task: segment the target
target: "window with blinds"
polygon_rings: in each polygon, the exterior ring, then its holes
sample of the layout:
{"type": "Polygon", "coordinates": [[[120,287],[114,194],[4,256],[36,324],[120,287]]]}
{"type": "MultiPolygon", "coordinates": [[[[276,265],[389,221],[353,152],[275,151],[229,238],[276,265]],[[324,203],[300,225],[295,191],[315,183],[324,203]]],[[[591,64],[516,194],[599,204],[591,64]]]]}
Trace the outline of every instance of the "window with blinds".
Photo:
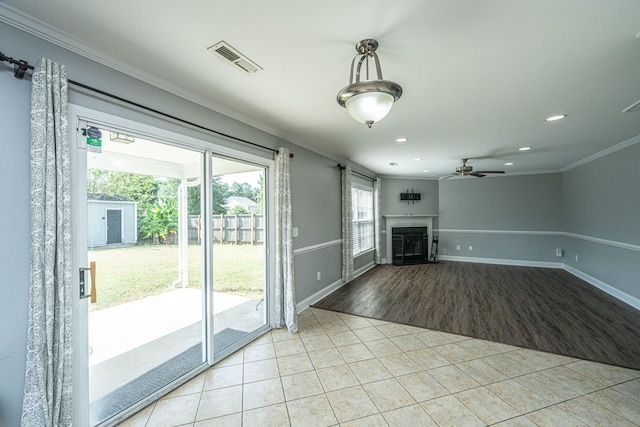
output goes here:
{"type": "Polygon", "coordinates": [[[373,249],[374,241],[373,198],[373,189],[358,185],[352,185],[352,203],[353,225],[353,255],[355,256],[366,251],[373,249]]]}

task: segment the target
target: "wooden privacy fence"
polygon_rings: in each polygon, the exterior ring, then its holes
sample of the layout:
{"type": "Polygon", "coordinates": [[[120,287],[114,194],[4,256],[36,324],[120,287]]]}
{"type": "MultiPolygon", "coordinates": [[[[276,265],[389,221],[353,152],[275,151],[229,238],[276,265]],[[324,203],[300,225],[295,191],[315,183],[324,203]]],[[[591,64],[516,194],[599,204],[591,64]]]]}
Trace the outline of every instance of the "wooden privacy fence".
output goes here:
{"type": "MultiPolygon", "coordinates": [[[[213,215],[213,241],[217,243],[242,244],[263,244],[265,232],[264,215],[260,214],[248,214],[226,215],[222,214],[220,215],[213,215]]],[[[202,217],[199,215],[190,215],[188,218],[188,223],[189,241],[200,243],[202,236],[202,217]]]]}

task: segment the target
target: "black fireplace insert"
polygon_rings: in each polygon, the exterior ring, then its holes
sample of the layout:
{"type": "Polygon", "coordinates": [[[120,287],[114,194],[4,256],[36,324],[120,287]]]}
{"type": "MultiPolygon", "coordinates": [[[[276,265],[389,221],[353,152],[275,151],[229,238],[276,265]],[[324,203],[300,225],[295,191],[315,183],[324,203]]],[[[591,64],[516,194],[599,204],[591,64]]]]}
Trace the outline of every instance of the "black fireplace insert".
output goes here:
{"type": "Polygon", "coordinates": [[[392,227],[392,260],[393,265],[404,265],[425,264],[429,262],[428,257],[428,227],[392,227]]]}

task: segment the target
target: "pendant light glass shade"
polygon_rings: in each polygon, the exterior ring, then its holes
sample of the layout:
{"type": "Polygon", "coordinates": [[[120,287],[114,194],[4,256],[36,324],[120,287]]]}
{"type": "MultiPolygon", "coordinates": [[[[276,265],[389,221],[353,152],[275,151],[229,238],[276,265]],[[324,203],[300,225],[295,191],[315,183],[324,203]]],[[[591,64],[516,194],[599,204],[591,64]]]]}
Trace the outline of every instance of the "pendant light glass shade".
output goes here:
{"type": "Polygon", "coordinates": [[[394,102],[394,97],[388,93],[380,92],[368,92],[350,97],[345,103],[345,107],[353,119],[364,124],[377,122],[386,116],[390,112],[394,102]]]}
{"type": "Polygon", "coordinates": [[[357,54],[352,61],[350,77],[350,84],[339,92],[337,98],[339,105],[345,107],[351,116],[357,121],[365,124],[370,128],[372,124],[384,118],[390,111],[394,103],[402,94],[402,87],[395,82],[383,80],[378,57],[375,51],[378,46],[377,40],[366,39],[359,42],[356,46],[357,54]],[[376,68],[377,79],[369,79],[369,61],[370,57],[376,68]],[[360,78],[363,64],[365,65],[365,77],[362,82],[360,78]]]}

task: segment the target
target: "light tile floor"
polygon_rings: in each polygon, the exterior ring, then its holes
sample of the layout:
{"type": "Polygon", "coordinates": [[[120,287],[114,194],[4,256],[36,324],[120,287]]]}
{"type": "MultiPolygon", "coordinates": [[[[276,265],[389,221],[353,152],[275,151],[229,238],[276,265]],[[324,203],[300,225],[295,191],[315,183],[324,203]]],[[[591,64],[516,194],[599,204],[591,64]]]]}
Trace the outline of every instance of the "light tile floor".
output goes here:
{"type": "Polygon", "coordinates": [[[285,330],[273,330],[122,423],[122,427],[198,426],[305,426],[481,426],[492,425],[505,427],[557,426],[640,426],[640,371],[611,366],[414,327],[311,308],[299,315],[299,334],[291,335],[285,330]]]}

